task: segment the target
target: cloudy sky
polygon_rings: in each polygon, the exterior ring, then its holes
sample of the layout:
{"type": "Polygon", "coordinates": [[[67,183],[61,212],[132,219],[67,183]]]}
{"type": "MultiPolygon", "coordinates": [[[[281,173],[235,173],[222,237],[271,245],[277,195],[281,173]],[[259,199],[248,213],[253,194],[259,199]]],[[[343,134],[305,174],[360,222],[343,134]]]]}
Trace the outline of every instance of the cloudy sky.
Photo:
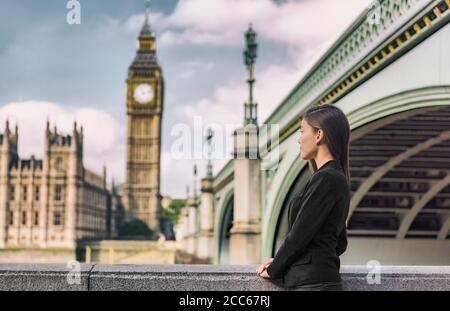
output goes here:
{"type": "MultiPolygon", "coordinates": [[[[179,159],[173,151],[179,128],[194,128],[194,120],[204,128],[210,125],[217,128],[216,142],[225,141],[228,134],[224,127],[234,128],[243,122],[243,103],[247,98],[246,70],[243,64],[244,34],[250,22],[258,34],[259,52],[256,68],[255,98],[258,103],[258,116],[260,122],[265,120],[303,75],[335,40],[372,1],[362,0],[152,0],[150,21],[157,37],[157,52],[166,82],[162,140],[161,194],[177,197],[185,196],[186,184],[193,184],[192,167],[195,162],[199,167],[199,178],[205,174],[205,162],[200,159],[179,159]]],[[[19,154],[23,159],[32,155],[43,158],[45,120],[49,119],[62,133],[69,133],[75,120],[85,128],[84,166],[100,174],[103,164],[107,165],[109,178],[114,177],[119,183],[124,181],[125,151],[125,80],[128,68],[135,54],[136,39],[144,19],[145,0],[81,0],[81,25],[69,25],[66,20],[68,0],[2,0],[0,6],[0,128],[3,132],[6,118],[19,126],[19,154]]],[[[227,160],[223,158],[214,160],[214,172],[218,171],[227,160]]]]}

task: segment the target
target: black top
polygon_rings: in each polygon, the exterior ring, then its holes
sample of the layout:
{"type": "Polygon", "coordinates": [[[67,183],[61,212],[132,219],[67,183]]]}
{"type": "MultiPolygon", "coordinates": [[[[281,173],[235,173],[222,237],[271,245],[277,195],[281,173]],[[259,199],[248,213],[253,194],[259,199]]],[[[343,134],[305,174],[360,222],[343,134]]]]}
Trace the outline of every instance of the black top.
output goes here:
{"type": "Polygon", "coordinates": [[[327,162],[311,175],[303,191],[299,192],[290,200],[288,208],[288,217],[289,231],[284,241],[267,270],[270,277],[276,279],[281,278],[286,287],[294,287],[300,285],[324,282],[337,282],[341,281],[339,270],[340,266],[339,256],[347,249],[347,234],[345,222],[348,214],[350,198],[350,189],[343,170],[338,161],[333,159],[327,162]]]}

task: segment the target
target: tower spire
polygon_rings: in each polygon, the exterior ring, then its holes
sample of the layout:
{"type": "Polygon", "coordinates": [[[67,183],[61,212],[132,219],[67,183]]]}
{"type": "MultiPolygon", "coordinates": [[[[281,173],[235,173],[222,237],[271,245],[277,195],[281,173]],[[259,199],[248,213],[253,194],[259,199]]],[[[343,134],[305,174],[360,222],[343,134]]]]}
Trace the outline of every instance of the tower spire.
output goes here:
{"type": "Polygon", "coordinates": [[[9,122],[9,118],[6,119],[5,133],[8,135],[10,133],[9,122]]]}
{"type": "Polygon", "coordinates": [[[149,25],[149,18],[150,4],[150,0],[146,0],[145,9],[145,24],[148,25],[149,25]]]}
{"type": "Polygon", "coordinates": [[[139,44],[138,52],[149,53],[154,53],[156,48],[155,43],[155,36],[151,28],[150,21],[150,0],[146,0],[145,13],[145,20],[142,28],[138,38],[139,44]]]}

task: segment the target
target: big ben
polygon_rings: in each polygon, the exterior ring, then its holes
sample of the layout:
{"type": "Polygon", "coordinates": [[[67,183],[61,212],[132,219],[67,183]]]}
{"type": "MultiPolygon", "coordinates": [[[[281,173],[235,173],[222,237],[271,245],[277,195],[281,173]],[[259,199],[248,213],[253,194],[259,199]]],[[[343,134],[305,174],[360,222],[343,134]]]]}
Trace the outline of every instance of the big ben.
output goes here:
{"type": "Polygon", "coordinates": [[[148,6],[147,5],[144,24],[138,38],[138,46],[136,56],[129,68],[126,84],[127,138],[126,159],[126,176],[123,200],[126,220],[139,219],[143,221],[154,231],[158,234],[160,233],[160,212],[161,206],[160,183],[160,159],[161,137],[161,126],[164,98],[164,82],[161,68],[156,55],[156,39],[149,22],[148,6]]]}

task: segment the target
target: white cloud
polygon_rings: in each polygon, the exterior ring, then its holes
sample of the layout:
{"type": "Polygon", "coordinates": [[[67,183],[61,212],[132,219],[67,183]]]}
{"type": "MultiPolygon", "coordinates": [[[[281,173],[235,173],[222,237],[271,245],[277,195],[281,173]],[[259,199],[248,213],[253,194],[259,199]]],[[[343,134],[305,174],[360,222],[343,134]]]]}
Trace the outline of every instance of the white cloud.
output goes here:
{"type": "Polygon", "coordinates": [[[191,44],[240,45],[243,40],[242,36],[249,23],[253,24],[255,29],[263,39],[295,46],[316,45],[331,37],[336,37],[373,1],[369,0],[348,0],[344,1],[326,0],[290,0],[278,5],[271,0],[180,0],[173,13],[165,18],[163,23],[164,28],[171,29],[167,33],[163,33],[161,37],[164,43],[179,44],[193,43],[191,44]]]}
{"type": "MultiPolygon", "coordinates": [[[[193,171],[194,161],[188,159],[184,160],[174,159],[170,152],[161,152],[161,174],[163,178],[161,178],[161,193],[174,197],[184,198],[186,195],[186,187],[188,184],[191,191],[190,194],[192,195],[193,184],[194,182],[193,171]]],[[[199,184],[199,182],[203,172],[198,172],[197,179],[197,184],[199,184]]],[[[199,194],[199,187],[197,186],[197,194],[199,194]]],[[[200,162],[196,163],[200,169],[200,162]]]]}
{"type": "Polygon", "coordinates": [[[191,29],[187,29],[182,32],[179,32],[171,30],[166,31],[162,33],[159,39],[159,43],[163,45],[182,45],[186,44],[201,45],[212,45],[217,46],[230,45],[234,45],[235,41],[227,40],[225,33],[221,34],[217,34],[209,32],[203,31],[199,31],[191,29]]]}
{"type": "Polygon", "coordinates": [[[200,73],[204,74],[209,72],[215,67],[215,63],[211,61],[206,61],[208,62],[204,63],[199,60],[192,60],[194,61],[189,61],[182,63],[179,67],[181,68],[181,72],[179,75],[182,79],[187,80],[188,80],[196,76],[200,73]]]}
{"type": "Polygon", "coordinates": [[[124,143],[125,129],[112,117],[103,111],[88,107],[64,107],[52,102],[40,101],[26,101],[22,102],[12,102],[0,107],[1,132],[3,132],[6,119],[10,120],[10,128],[13,128],[17,123],[19,131],[19,157],[27,158],[34,154],[38,158],[43,158],[44,152],[46,119],[50,121],[51,131],[56,125],[58,133],[71,136],[75,120],[79,129],[82,124],[84,135],[84,155],[83,162],[87,168],[101,175],[103,164],[107,165],[109,178],[114,177],[119,181],[124,177],[125,152],[124,143]]]}
{"type": "MultiPolygon", "coordinates": [[[[206,174],[206,170],[207,160],[175,159],[170,152],[162,152],[161,157],[161,193],[176,198],[185,198],[186,194],[186,187],[189,186],[191,196],[193,193],[194,178],[193,171],[194,164],[197,164],[197,178],[196,182],[197,188],[197,194],[200,194],[200,181],[206,174]]],[[[213,171],[215,175],[219,170],[222,167],[229,161],[225,159],[220,160],[213,161],[213,171]]]]}
{"type": "MultiPolygon", "coordinates": [[[[158,34],[160,44],[169,45],[181,45],[190,44],[195,45],[234,46],[243,44],[243,34],[251,22],[259,36],[265,40],[301,47],[318,45],[331,37],[335,38],[367,7],[371,4],[373,0],[347,0],[343,1],[327,0],[288,0],[282,3],[278,4],[271,0],[180,0],[172,14],[166,15],[161,12],[152,12],[150,16],[151,24],[158,34]]],[[[141,29],[145,14],[138,14],[130,17],[123,22],[127,29],[134,33],[141,29]]]]}

